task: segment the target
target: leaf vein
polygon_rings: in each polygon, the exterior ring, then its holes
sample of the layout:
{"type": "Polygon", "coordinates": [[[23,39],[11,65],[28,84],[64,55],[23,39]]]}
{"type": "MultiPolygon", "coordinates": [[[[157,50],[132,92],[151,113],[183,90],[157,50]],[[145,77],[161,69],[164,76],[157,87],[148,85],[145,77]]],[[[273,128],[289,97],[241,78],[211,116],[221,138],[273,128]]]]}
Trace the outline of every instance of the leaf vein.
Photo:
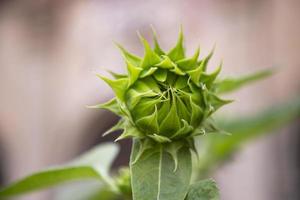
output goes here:
{"type": "Polygon", "coordinates": [[[162,146],[160,146],[160,152],[159,150],[160,155],[159,160],[159,166],[158,171],[159,169],[158,178],[158,187],[157,196],[157,200],[160,200],[160,195],[161,183],[161,179],[162,163],[162,157],[163,155],[162,146]]]}

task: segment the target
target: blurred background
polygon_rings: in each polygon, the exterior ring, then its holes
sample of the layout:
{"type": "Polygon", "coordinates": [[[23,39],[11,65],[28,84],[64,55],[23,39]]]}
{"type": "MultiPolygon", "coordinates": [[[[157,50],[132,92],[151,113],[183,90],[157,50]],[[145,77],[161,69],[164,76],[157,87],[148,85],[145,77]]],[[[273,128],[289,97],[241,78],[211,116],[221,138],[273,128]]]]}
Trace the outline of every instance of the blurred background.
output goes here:
{"type": "MultiPolygon", "coordinates": [[[[154,0],[150,1],[124,0],[0,0],[0,186],[40,169],[65,162],[102,141],[113,140],[114,136],[102,138],[101,134],[118,120],[115,116],[105,111],[86,109],[84,105],[91,105],[105,101],[113,96],[112,90],[96,77],[95,72],[105,73],[106,69],[122,72],[124,68],[124,63],[113,41],[118,41],[134,53],[142,55],[143,50],[136,34],[137,29],[147,38],[151,39],[150,23],[156,28],[163,48],[168,49],[176,41],[179,28],[183,24],[186,39],[187,54],[191,55],[200,43],[202,56],[206,55],[215,43],[217,47],[215,55],[210,65],[213,70],[222,58],[224,66],[222,75],[236,76],[271,67],[279,67],[278,73],[264,81],[246,88],[230,96],[235,102],[222,110],[222,114],[229,117],[254,113],[265,107],[284,101],[299,92],[300,84],[300,57],[300,28],[299,24],[300,14],[300,0],[219,0],[213,1],[205,0],[154,0]]],[[[223,200],[265,200],[300,199],[300,154],[299,119],[294,124],[281,130],[274,137],[266,137],[245,147],[242,152],[235,156],[230,164],[226,165],[214,175],[220,187],[223,200]]],[[[114,165],[127,165],[129,156],[130,141],[122,141],[122,153],[114,165]]],[[[42,200],[51,199],[51,192],[42,192],[19,199],[42,200]]]]}

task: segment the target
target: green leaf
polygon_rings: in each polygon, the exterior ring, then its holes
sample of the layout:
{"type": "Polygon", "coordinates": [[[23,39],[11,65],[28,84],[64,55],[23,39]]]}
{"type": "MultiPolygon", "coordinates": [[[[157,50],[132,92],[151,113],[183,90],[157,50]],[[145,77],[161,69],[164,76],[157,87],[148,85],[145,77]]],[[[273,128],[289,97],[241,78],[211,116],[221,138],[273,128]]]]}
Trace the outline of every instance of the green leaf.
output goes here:
{"type": "Polygon", "coordinates": [[[133,146],[130,165],[132,180],[133,200],[183,200],[187,193],[188,187],[190,183],[191,173],[191,154],[189,149],[185,146],[179,149],[177,154],[178,158],[177,168],[174,172],[174,161],[171,154],[166,151],[164,145],[157,145],[152,148],[149,148],[142,153],[137,161],[133,165],[133,161],[137,155],[139,151],[140,146],[140,142],[135,140],[133,146]]]}
{"type": "Polygon", "coordinates": [[[122,101],[124,101],[124,95],[126,90],[128,86],[128,78],[124,78],[113,80],[109,79],[98,74],[97,75],[98,77],[103,80],[112,88],[115,93],[116,96],[122,101]]]}
{"type": "Polygon", "coordinates": [[[190,186],[187,196],[185,199],[186,200],[219,200],[220,198],[219,191],[217,186],[215,182],[211,179],[207,179],[195,183],[190,186]]]}
{"type": "Polygon", "coordinates": [[[203,175],[209,173],[211,169],[214,169],[228,159],[246,143],[258,137],[272,133],[276,133],[275,130],[289,123],[293,120],[300,116],[300,99],[297,98],[281,104],[275,105],[269,108],[254,115],[246,117],[239,117],[235,119],[228,119],[219,121],[219,126],[232,134],[230,136],[222,134],[210,134],[203,137],[198,137],[197,140],[201,141],[201,145],[198,146],[198,151],[207,156],[200,157],[199,166],[199,173],[203,175]],[[209,154],[205,152],[209,152],[209,154]]]}
{"type": "Polygon", "coordinates": [[[56,189],[52,199],[55,200],[100,200],[98,199],[105,200],[115,200],[120,199],[120,194],[116,193],[109,189],[109,188],[98,181],[85,181],[81,182],[77,182],[70,184],[61,186],[57,191],[56,189]]]}
{"type": "Polygon", "coordinates": [[[183,40],[184,40],[182,28],[180,28],[180,30],[176,46],[172,49],[171,49],[169,53],[167,54],[170,59],[174,61],[177,61],[181,59],[185,58],[185,50],[183,44],[183,40]]]}
{"type": "Polygon", "coordinates": [[[35,173],[15,182],[8,186],[0,190],[0,199],[9,197],[10,196],[18,195],[50,187],[71,181],[75,181],[87,179],[95,179],[100,181],[104,181],[109,184],[113,187],[110,177],[108,176],[108,172],[111,164],[117,154],[118,150],[118,146],[111,143],[102,144],[83,155],[69,164],[51,168],[35,173]]]}
{"type": "Polygon", "coordinates": [[[101,180],[101,176],[95,171],[89,167],[81,166],[77,167],[73,165],[72,167],[68,167],[49,169],[45,171],[36,173],[23,179],[22,180],[11,185],[6,188],[0,192],[0,198],[3,197],[11,196],[33,191],[56,185],[69,181],[84,179],[88,179],[97,178],[101,180]]]}
{"type": "Polygon", "coordinates": [[[174,162],[174,168],[173,172],[177,172],[176,171],[178,167],[178,151],[183,147],[183,143],[180,141],[178,142],[173,142],[169,144],[168,143],[168,147],[166,149],[167,152],[171,155],[174,162]]]}
{"type": "Polygon", "coordinates": [[[135,139],[134,138],[133,143],[138,146],[138,149],[135,149],[134,158],[132,156],[134,154],[131,154],[131,157],[130,164],[132,165],[136,163],[144,152],[148,149],[154,148],[155,144],[153,140],[143,139],[139,140],[135,139]]]}
{"type": "Polygon", "coordinates": [[[254,82],[257,81],[264,79],[270,76],[274,73],[274,69],[267,69],[265,70],[264,70],[240,77],[236,78],[228,78],[217,82],[216,84],[216,88],[218,93],[222,93],[231,92],[241,88],[242,87],[254,82]]]}
{"type": "MultiPolygon", "coordinates": [[[[300,116],[300,99],[298,98],[281,104],[275,105],[266,110],[262,111],[254,116],[244,117],[240,117],[230,121],[226,122],[220,125],[225,128],[224,129],[229,131],[229,132],[233,133],[233,137],[228,137],[229,140],[234,141],[240,143],[247,140],[251,139],[255,137],[269,133],[269,131],[279,128],[288,123],[292,120],[300,116]]],[[[223,141],[226,143],[228,142],[223,141]]]]}

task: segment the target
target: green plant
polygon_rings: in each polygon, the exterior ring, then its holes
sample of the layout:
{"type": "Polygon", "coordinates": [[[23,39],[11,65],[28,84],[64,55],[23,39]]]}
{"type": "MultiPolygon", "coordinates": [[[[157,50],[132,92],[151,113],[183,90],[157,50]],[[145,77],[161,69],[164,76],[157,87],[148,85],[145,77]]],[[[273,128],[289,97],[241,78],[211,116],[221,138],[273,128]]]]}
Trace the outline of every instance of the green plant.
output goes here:
{"type": "Polygon", "coordinates": [[[32,175],[12,184],[0,191],[0,199],[52,186],[68,181],[91,179],[96,179],[97,183],[85,183],[79,186],[73,186],[76,190],[66,190],[55,198],[63,200],[73,199],[90,200],[96,199],[111,200],[123,199],[144,200],[210,200],[219,199],[219,193],[215,182],[210,179],[206,179],[213,170],[229,157],[245,142],[262,134],[272,130],[289,122],[300,114],[300,103],[299,99],[277,106],[277,110],[271,109],[250,118],[244,118],[223,123],[219,122],[231,135],[217,127],[215,122],[212,118],[212,114],[224,105],[232,101],[220,99],[219,94],[233,91],[249,83],[269,76],[271,71],[267,70],[235,79],[216,79],[221,69],[221,65],[212,73],[207,73],[207,65],[214,51],[204,58],[199,60],[199,48],[191,58],[186,58],[183,43],[183,35],[181,31],[177,44],[167,54],[161,49],[154,32],[154,49],[152,49],[146,40],[140,35],[145,51],[143,59],[133,55],[119,45],[125,59],[128,71],[128,75],[112,73],[114,80],[98,76],[111,86],[117,96],[108,102],[92,107],[108,109],[121,117],[120,121],[104,135],[122,128],[123,132],[116,140],[132,138],[133,144],[129,168],[121,169],[117,175],[110,176],[109,171],[110,165],[119,148],[114,144],[102,145],[73,162],[61,167],[49,169],[32,175]],[[107,153],[113,156],[108,158],[107,153]],[[191,161],[195,158],[195,163],[191,161]]]}

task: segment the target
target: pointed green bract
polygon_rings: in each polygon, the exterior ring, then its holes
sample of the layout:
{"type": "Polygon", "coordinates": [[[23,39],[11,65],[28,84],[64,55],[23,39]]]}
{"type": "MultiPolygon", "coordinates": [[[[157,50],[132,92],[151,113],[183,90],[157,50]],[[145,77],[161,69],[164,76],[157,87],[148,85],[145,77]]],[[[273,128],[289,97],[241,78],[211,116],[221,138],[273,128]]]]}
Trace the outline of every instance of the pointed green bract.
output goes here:
{"type": "Polygon", "coordinates": [[[122,119],[120,120],[119,120],[117,124],[112,127],[105,132],[104,131],[103,136],[105,136],[115,131],[124,129],[125,127],[125,121],[126,120],[122,119]]]}
{"type": "Polygon", "coordinates": [[[162,135],[171,137],[173,134],[171,133],[173,133],[180,129],[180,117],[179,119],[177,112],[176,103],[174,100],[173,102],[170,109],[168,114],[164,119],[161,124],[159,128],[162,135]]]}
{"type": "Polygon", "coordinates": [[[182,28],[181,27],[178,39],[176,46],[172,49],[170,51],[168,54],[168,58],[169,56],[172,60],[177,61],[181,59],[184,59],[185,57],[185,50],[183,44],[183,40],[184,40],[182,28]]]}
{"type": "Polygon", "coordinates": [[[159,55],[165,55],[165,53],[161,48],[158,42],[157,35],[155,30],[153,26],[151,26],[152,31],[153,35],[154,45],[154,52],[155,52],[159,55]]]}
{"type": "Polygon", "coordinates": [[[116,98],[114,98],[109,101],[105,103],[92,106],[87,106],[88,108],[92,108],[105,109],[110,111],[116,114],[121,116],[122,114],[122,112],[116,98]]]}
{"type": "Polygon", "coordinates": [[[140,127],[141,127],[142,131],[147,132],[154,133],[158,133],[159,131],[158,122],[157,111],[157,107],[155,107],[154,113],[150,115],[142,118],[136,121],[137,126],[140,127]]]}
{"type": "Polygon", "coordinates": [[[126,78],[127,76],[127,75],[116,73],[109,70],[107,70],[108,73],[112,75],[115,79],[126,78]]]}
{"type": "Polygon", "coordinates": [[[189,125],[189,123],[183,119],[182,118],[183,127],[176,132],[172,137],[172,139],[176,139],[178,136],[179,138],[183,135],[186,135],[192,131],[193,131],[193,126],[189,125]]]}
{"type": "Polygon", "coordinates": [[[232,100],[225,100],[220,98],[214,94],[209,94],[209,98],[208,102],[209,101],[211,106],[212,106],[214,110],[216,110],[223,106],[232,102],[234,101],[232,100]]]}
{"type": "Polygon", "coordinates": [[[190,76],[192,81],[197,85],[198,85],[200,84],[199,79],[200,81],[200,77],[202,73],[202,69],[200,66],[195,69],[187,72],[190,76]]]}
{"type": "Polygon", "coordinates": [[[156,64],[155,66],[166,69],[170,69],[174,68],[176,64],[167,56],[162,56],[162,60],[161,62],[156,64]]]}
{"type": "Polygon", "coordinates": [[[172,141],[167,137],[161,135],[153,134],[154,135],[149,135],[150,138],[159,143],[168,143],[172,141]]]}
{"type": "Polygon", "coordinates": [[[140,35],[139,36],[141,41],[144,47],[144,57],[141,64],[141,68],[148,68],[160,62],[161,60],[161,59],[151,48],[148,42],[140,35]]]}
{"type": "Polygon", "coordinates": [[[177,65],[183,70],[189,70],[195,68],[197,66],[197,62],[199,57],[200,52],[200,48],[198,48],[193,57],[189,58],[185,58],[176,62],[177,65]]]}
{"type": "Polygon", "coordinates": [[[176,104],[178,116],[180,116],[181,120],[188,121],[190,120],[191,112],[190,114],[188,106],[185,103],[185,99],[177,98],[177,100],[176,104]]]}
{"type": "Polygon", "coordinates": [[[150,68],[145,70],[141,73],[140,78],[144,78],[153,74],[154,74],[154,72],[159,68],[155,67],[150,67],[150,68]]]}
{"type": "Polygon", "coordinates": [[[127,66],[129,81],[129,86],[131,86],[139,77],[140,73],[142,70],[143,69],[135,66],[129,62],[127,62],[127,66]]]}
{"type": "Polygon", "coordinates": [[[199,124],[200,122],[201,124],[201,120],[203,116],[203,110],[200,108],[202,107],[200,107],[193,102],[192,98],[190,98],[190,103],[192,112],[190,124],[193,126],[197,127],[199,124]]]}
{"type": "Polygon", "coordinates": [[[123,133],[114,141],[116,141],[124,139],[133,137],[134,138],[142,138],[142,133],[134,126],[129,122],[126,122],[128,123],[124,126],[124,130],[123,133]]]}
{"type": "Polygon", "coordinates": [[[203,71],[206,71],[207,69],[207,67],[208,63],[213,55],[215,48],[215,46],[214,46],[210,53],[207,55],[209,56],[207,56],[202,60],[199,61],[198,64],[202,64],[203,66],[203,71]]]}
{"type": "Polygon", "coordinates": [[[114,80],[109,79],[100,75],[96,75],[103,80],[112,88],[115,93],[116,96],[122,101],[124,101],[124,97],[126,90],[128,86],[128,80],[127,78],[123,78],[114,80]]]}
{"type": "Polygon", "coordinates": [[[185,75],[185,72],[183,71],[175,64],[173,69],[169,70],[172,72],[173,72],[178,75],[185,75]]]}
{"type": "Polygon", "coordinates": [[[164,82],[166,81],[167,75],[167,71],[162,69],[157,70],[154,74],[154,77],[157,81],[164,82]]]}
{"type": "Polygon", "coordinates": [[[128,109],[133,108],[139,103],[142,98],[146,96],[147,97],[151,97],[156,95],[156,93],[150,90],[146,91],[143,91],[133,90],[132,89],[128,91],[127,99],[128,105],[128,109]]]}
{"type": "Polygon", "coordinates": [[[132,63],[133,65],[138,66],[140,65],[141,60],[142,59],[137,56],[130,53],[124,48],[119,44],[116,44],[120,50],[121,50],[126,62],[132,63]]]}
{"type": "MultiPolygon", "coordinates": [[[[210,88],[215,80],[216,80],[217,77],[221,71],[222,67],[222,61],[221,63],[215,71],[209,74],[207,73],[203,73],[202,75],[203,83],[205,83],[208,88],[210,88]]],[[[204,67],[204,65],[201,66],[204,67]]]]}
{"type": "Polygon", "coordinates": [[[181,77],[178,77],[175,84],[175,88],[179,89],[183,89],[184,88],[188,85],[185,77],[179,76],[181,77]]]}

